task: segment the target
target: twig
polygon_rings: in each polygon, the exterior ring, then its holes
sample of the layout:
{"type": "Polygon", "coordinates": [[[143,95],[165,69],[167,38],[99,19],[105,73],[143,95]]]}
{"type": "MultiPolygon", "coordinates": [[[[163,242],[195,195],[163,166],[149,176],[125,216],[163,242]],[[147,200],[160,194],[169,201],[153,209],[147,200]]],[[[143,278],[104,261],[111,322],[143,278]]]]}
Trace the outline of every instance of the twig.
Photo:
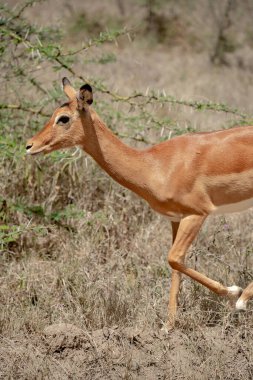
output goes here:
{"type": "Polygon", "coordinates": [[[14,14],[12,18],[10,19],[12,20],[16,20],[14,19],[20,18],[21,14],[23,13],[25,9],[31,6],[36,3],[38,3],[43,1],[45,0],[30,0],[26,1],[23,5],[18,11],[16,14],[14,14]]]}
{"type": "MultiPolygon", "coordinates": [[[[32,44],[27,38],[22,37],[10,29],[6,29],[7,34],[17,42],[22,43],[23,42],[25,47],[30,50],[37,50],[48,59],[57,63],[62,68],[68,71],[73,76],[84,82],[88,83],[101,93],[109,95],[113,100],[127,103],[132,106],[139,107],[143,107],[153,103],[166,104],[166,103],[190,107],[200,111],[205,110],[210,110],[218,112],[223,112],[239,116],[244,119],[248,116],[239,110],[228,106],[225,104],[219,103],[195,101],[180,100],[171,96],[151,94],[152,95],[145,94],[138,92],[128,96],[124,96],[112,91],[102,84],[102,85],[95,81],[92,81],[77,73],[64,58],[68,55],[76,54],[93,46],[96,46],[107,41],[111,41],[118,36],[130,32],[126,30],[111,34],[107,33],[100,35],[100,38],[95,39],[85,46],[73,52],[63,53],[62,52],[59,46],[55,46],[55,52],[52,53],[53,50],[48,51],[41,43],[37,45],[32,44]]],[[[12,105],[6,106],[3,108],[22,109],[25,111],[30,111],[29,108],[18,105],[12,105]]],[[[32,113],[48,116],[39,111],[31,109],[32,113]]],[[[40,90],[45,91],[41,87],[40,90]]],[[[38,88],[38,83],[36,83],[36,84],[38,88]]]]}
{"type": "Polygon", "coordinates": [[[0,103],[0,109],[21,110],[19,111],[29,112],[33,114],[39,115],[38,114],[42,116],[49,117],[50,115],[46,113],[44,113],[41,109],[37,110],[32,108],[21,105],[13,104],[6,104],[0,103]]]}

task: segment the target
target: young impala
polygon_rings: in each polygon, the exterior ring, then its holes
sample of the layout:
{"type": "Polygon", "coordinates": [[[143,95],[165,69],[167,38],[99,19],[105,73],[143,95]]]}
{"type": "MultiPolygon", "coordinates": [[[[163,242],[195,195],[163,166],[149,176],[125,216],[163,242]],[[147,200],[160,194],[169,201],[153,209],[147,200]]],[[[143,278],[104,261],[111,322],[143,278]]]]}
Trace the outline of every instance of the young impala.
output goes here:
{"type": "Polygon", "coordinates": [[[83,85],[77,93],[67,78],[63,78],[63,90],[70,100],[54,111],[53,115],[43,129],[27,142],[27,153],[34,155],[41,152],[48,153],[58,149],[79,146],[86,152],[114,179],[122,185],[145,199],[154,210],[168,217],[172,223],[173,244],[168,256],[168,261],[172,269],[169,305],[169,322],[174,325],[177,308],[180,281],[182,273],[205,286],[218,295],[225,296],[234,299],[236,309],[240,310],[245,309],[249,299],[253,297],[253,281],[244,291],[236,285],[228,287],[207,277],[195,270],[188,267],[185,263],[186,253],[208,215],[237,212],[253,206],[253,127],[238,127],[232,129],[200,134],[183,135],[143,150],[137,150],[126,145],[115,136],[106,126],[97,114],[90,106],[93,101],[92,88],[87,84],[83,85]]]}

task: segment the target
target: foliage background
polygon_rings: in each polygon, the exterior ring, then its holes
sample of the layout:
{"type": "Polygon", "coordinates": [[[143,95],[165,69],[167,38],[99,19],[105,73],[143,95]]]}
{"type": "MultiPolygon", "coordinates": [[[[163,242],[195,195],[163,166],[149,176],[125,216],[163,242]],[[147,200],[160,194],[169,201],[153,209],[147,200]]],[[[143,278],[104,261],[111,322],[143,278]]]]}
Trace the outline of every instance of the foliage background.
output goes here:
{"type": "MultiPolygon", "coordinates": [[[[0,159],[0,236],[1,264],[0,293],[1,307],[0,318],[2,378],[82,378],[86,377],[111,378],[166,378],[169,373],[171,378],[252,378],[252,351],[251,344],[252,310],[239,317],[230,312],[226,301],[213,295],[187,278],[183,282],[177,331],[167,338],[158,334],[166,319],[170,272],[165,258],[171,243],[169,222],[150,210],[145,203],[116,184],[79,150],[56,152],[46,157],[30,158],[25,156],[25,141],[43,126],[53,109],[65,99],[60,86],[62,76],[68,76],[77,88],[87,80],[93,87],[95,94],[94,107],[114,132],[127,143],[140,148],[186,132],[212,130],[252,123],[253,67],[253,50],[252,1],[171,1],[156,0],[89,2],[76,0],[71,2],[30,0],[24,3],[11,1],[1,5],[0,30],[1,73],[0,100],[0,159]],[[121,367],[116,367],[108,348],[101,357],[96,352],[97,365],[92,366],[82,344],[74,349],[79,351],[80,362],[70,365],[73,348],[61,346],[60,352],[50,351],[44,332],[46,326],[61,322],[70,323],[91,334],[104,328],[119,329],[121,367]],[[146,355],[155,363],[152,368],[135,352],[137,364],[133,365],[133,348],[123,344],[127,328],[138,330],[138,334],[147,334],[158,351],[170,344],[172,348],[158,358],[150,349],[146,355]],[[178,356],[172,357],[173,343],[178,347],[178,356]],[[181,362],[186,346],[191,350],[181,362]]],[[[253,280],[252,263],[252,210],[240,215],[209,218],[190,253],[189,262],[191,266],[228,285],[236,284],[243,287],[253,280]]]]}

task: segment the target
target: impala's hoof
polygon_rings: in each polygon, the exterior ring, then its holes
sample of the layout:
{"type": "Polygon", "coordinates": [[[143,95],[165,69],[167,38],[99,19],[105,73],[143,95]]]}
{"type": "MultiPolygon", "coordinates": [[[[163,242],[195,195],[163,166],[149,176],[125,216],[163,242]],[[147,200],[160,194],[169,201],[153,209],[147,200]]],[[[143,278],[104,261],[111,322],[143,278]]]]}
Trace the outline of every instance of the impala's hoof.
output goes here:
{"type": "Polygon", "coordinates": [[[239,298],[243,291],[243,289],[241,287],[234,285],[232,286],[231,286],[227,288],[228,290],[228,297],[233,298],[237,298],[235,297],[239,298]]]}
{"type": "Polygon", "coordinates": [[[164,324],[160,330],[162,334],[163,335],[167,335],[172,331],[175,329],[175,325],[168,322],[165,324],[164,324]]]}
{"type": "Polygon", "coordinates": [[[241,311],[246,311],[247,307],[247,302],[243,300],[239,299],[238,299],[235,306],[236,310],[241,311]]]}
{"type": "Polygon", "coordinates": [[[244,290],[240,287],[235,285],[228,287],[228,292],[227,296],[228,296],[230,302],[230,306],[233,308],[234,308],[236,307],[236,303],[241,295],[243,291],[244,290]]]}

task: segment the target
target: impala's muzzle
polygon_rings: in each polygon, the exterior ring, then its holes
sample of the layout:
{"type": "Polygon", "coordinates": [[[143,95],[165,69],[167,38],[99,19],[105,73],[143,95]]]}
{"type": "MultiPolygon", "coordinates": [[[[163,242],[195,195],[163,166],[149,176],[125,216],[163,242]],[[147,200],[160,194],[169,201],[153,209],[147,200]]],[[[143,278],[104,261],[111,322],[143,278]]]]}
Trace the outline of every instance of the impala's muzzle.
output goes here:
{"type": "Polygon", "coordinates": [[[26,154],[32,154],[31,149],[32,151],[33,144],[34,146],[33,142],[30,141],[32,140],[28,140],[26,144],[26,154]]]}
{"type": "Polygon", "coordinates": [[[46,147],[45,145],[41,146],[39,145],[38,147],[36,143],[35,144],[32,142],[28,141],[26,145],[26,154],[31,155],[35,155],[45,151],[46,147]]]}
{"type": "Polygon", "coordinates": [[[28,151],[32,148],[33,144],[29,144],[27,145],[26,146],[26,150],[28,154],[30,152],[28,151]]]}

